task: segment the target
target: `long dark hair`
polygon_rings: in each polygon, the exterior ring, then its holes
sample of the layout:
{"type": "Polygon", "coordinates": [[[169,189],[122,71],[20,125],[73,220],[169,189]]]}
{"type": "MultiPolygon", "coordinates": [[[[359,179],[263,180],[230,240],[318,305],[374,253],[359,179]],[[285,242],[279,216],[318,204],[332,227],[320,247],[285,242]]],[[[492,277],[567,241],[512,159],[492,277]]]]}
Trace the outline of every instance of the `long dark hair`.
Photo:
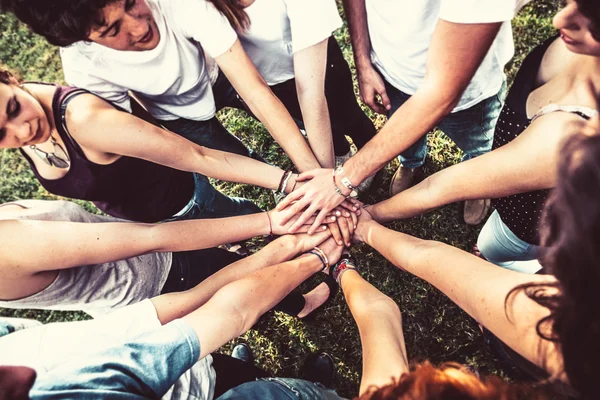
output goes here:
{"type": "Polygon", "coordinates": [[[250,20],[239,0],[209,0],[228,20],[232,27],[238,32],[242,32],[248,29],[250,25],[250,20]]]}
{"type": "Polygon", "coordinates": [[[562,148],[557,177],[558,183],[548,201],[544,217],[545,224],[541,229],[542,245],[545,249],[540,261],[550,274],[556,277],[557,283],[553,285],[526,284],[516,287],[508,296],[522,290],[533,300],[550,310],[550,314],[538,322],[537,329],[539,337],[556,343],[562,354],[564,371],[572,387],[586,398],[600,398],[600,387],[597,383],[600,357],[600,138],[597,119],[585,128],[590,131],[592,124],[594,132],[581,133],[566,140],[562,148]]]}

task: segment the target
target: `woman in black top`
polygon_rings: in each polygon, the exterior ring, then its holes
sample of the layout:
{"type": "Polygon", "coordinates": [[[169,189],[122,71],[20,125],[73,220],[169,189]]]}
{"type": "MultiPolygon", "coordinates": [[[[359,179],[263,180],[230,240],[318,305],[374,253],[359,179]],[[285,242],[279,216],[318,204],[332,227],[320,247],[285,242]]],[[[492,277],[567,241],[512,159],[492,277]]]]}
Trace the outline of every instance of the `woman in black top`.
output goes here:
{"type": "Polygon", "coordinates": [[[583,0],[570,0],[554,19],[554,24],[560,31],[560,37],[550,39],[530,53],[521,68],[507,98],[497,124],[492,152],[436,173],[414,187],[372,207],[373,217],[380,222],[414,216],[449,203],[473,199],[493,198],[496,210],[483,228],[478,244],[481,254],[490,261],[505,267],[526,272],[536,272],[540,267],[537,261],[526,262],[537,258],[538,224],[546,197],[551,189],[556,186],[556,166],[561,155],[558,150],[561,142],[574,134],[585,120],[597,114],[595,110],[600,93],[600,32],[600,15],[583,0]]]}

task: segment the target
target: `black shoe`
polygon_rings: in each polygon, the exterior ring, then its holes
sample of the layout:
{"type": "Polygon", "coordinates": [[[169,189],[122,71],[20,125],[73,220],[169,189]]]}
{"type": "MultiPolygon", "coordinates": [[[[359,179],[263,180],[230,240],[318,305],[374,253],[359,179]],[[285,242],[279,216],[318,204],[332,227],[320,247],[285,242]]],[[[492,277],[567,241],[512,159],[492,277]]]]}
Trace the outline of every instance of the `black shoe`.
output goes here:
{"type": "Polygon", "coordinates": [[[335,367],[333,359],[329,354],[323,352],[314,354],[307,359],[302,370],[302,379],[313,382],[322,384],[325,387],[329,389],[334,389],[335,373],[335,367]]]}
{"type": "Polygon", "coordinates": [[[231,356],[232,357],[245,362],[252,365],[254,360],[253,357],[250,347],[245,343],[240,343],[234,347],[232,351],[231,356]]]}

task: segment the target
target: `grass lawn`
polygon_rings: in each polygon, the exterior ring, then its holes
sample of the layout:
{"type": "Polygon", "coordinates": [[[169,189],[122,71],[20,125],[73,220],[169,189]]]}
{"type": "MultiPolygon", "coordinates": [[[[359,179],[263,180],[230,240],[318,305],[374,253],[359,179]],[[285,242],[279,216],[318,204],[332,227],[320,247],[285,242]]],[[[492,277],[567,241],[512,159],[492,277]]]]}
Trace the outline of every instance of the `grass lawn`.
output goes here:
{"type": "MultiPolygon", "coordinates": [[[[435,363],[454,361],[465,364],[477,370],[483,375],[493,373],[509,379],[520,379],[518,372],[502,365],[486,347],[475,322],[437,290],[425,282],[397,269],[376,252],[364,245],[353,249],[364,277],[382,291],[394,299],[401,308],[407,348],[410,359],[416,361],[428,359],[435,363]]],[[[314,351],[327,351],[335,358],[339,375],[338,390],[341,395],[352,396],[357,393],[361,368],[361,350],[358,332],[340,292],[337,297],[325,307],[311,321],[301,321],[279,313],[271,313],[265,316],[255,328],[236,340],[248,342],[253,349],[259,365],[278,375],[295,377],[306,356],[314,351]]],[[[62,73],[57,50],[16,22],[12,17],[0,14],[0,62],[18,71],[24,79],[62,82],[62,73]]],[[[466,250],[475,243],[480,227],[468,227],[462,221],[457,205],[450,205],[425,215],[393,223],[392,228],[421,238],[438,240],[466,250]]],[[[513,24],[517,55],[507,69],[510,80],[530,49],[552,34],[551,18],[557,8],[553,0],[539,0],[522,11],[513,24]]],[[[0,202],[31,198],[56,199],[40,187],[26,163],[15,150],[5,150],[0,153],[0,202]]],[[[270,162],[286,168],[292,165],[261,124],[236,110],[224,110],[219,115],[225,125],[249,146],[259,151],[270,162]]],[[[430,149],[423,175],[428,175],[460,160],[460,152],[449,139],[438,131],[429,136],[430,149]]],[[[34,318],[46,323],[88,318],[84,313],[0,309],[0,315],[34,318]]],[[[253,198],[264,210],[274,206],[270,191],[248,186],[217,182],[221,190],[229,194],[253,198]]],[[[396,160],[388,165],[376,182],[369,197],[363,200],[372,203],[385,199],[390,177],[397,165],[396,160]]],[[[353,64],[349,34],[346,25],[336,34],[348,62],[353,64]]],[[[369,114],[380,128],[385,121],[384,117],[369,114]]],[[[262,244],[259,239],[252,242],[257,250],[262,244]]],[[[224,346],[223,351],[228,351],[232,344],[224,346]]]]}

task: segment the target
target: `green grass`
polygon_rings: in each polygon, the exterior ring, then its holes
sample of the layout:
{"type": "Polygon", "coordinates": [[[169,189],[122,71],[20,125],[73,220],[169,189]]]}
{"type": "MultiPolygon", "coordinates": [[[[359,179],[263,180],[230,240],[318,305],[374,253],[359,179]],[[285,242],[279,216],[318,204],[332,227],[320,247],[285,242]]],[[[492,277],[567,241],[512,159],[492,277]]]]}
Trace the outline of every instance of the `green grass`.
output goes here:
{"type": "MultiPolygon", "coordinates": [[[[482,374],[497,374],[508,379],[519,379],[517,372],[501,365],[485,346],[475,322],[437,290],[425,282],[395,268],[380,255],[368,247],[360,246],[353,250],[357,257],[363,276],[370,282],[397,302],[402,310],[404,330],[409,357],[413,361],[428,359],[435,363],[455,361],[468,365],[482,374]]],[[[326,351],[334,356],[340,377],[338,384],[340,395],[351,396],[357,393],[361,368],[361,353],[358,331],[340,293],[331,303],[322,309],[313,321],[301,321],[279,313],[271,313],[263,318],[256,327],[235,341],[249,342],[254,351],[258,364],[281,376],[296,376],[305,357],[312,352],[326,351]]],[[[19,72],[24,79],[62,82],[62,74],[56,48],[50,46],[6,15],[0,15],[0,62],[19,72]]],[[[391,228],[423,238],[437,240],[468,250],[475,242],[480,227],[469,227],[462,223],[457,205],[449,205],[422,216],[392,223],[391,228]]],[[[556,9],[553,0],[541,0],[522,11],[513,23],[516,43],[516,56],[506,69],[511,80],[522,60],[530,49],[552,34],[551,17],[556,9]]],[[[0,153],[0,202],[29,198],[57,198],[42,190],[18,152],[7,150],[0,153]]],[[[261,124],[236,110],[224,110],[219,116],[226,126],[248,145],[261,153],[270,162],[286,168],[292,165],[261,124]]],[[[430,152],[423,172],[424,176],[459,161],[461,154],[451,141],[440,132],[435,132],[429,136],[430,152]]],[[[29,317],[45,322],[76,320],[87,317],[82,313],[0,309],[0,315],[29,317]]],[[[272,196],[268,191],[248,186],[218,182],[220,188],[228,194],[252,198],[263,208],[273,207],[272,196]]],[[[371,203],[385,199],[391,174],[398,164],[395,160],[387,166],[377,180],[371,195],[365,200],[371,203]]],[[[345,25],[336,35],[348,61],[354,69],[348,31],[345,25]]],[[[365,108],[379,128],[385,121],[382,116],[376,116],[365,108]]],[[[262,244],[260,240],[253,240],[256,249],[262,244]]],[[[233,344],[228,344],[221,350],[228,351],[233,344]]]]}

